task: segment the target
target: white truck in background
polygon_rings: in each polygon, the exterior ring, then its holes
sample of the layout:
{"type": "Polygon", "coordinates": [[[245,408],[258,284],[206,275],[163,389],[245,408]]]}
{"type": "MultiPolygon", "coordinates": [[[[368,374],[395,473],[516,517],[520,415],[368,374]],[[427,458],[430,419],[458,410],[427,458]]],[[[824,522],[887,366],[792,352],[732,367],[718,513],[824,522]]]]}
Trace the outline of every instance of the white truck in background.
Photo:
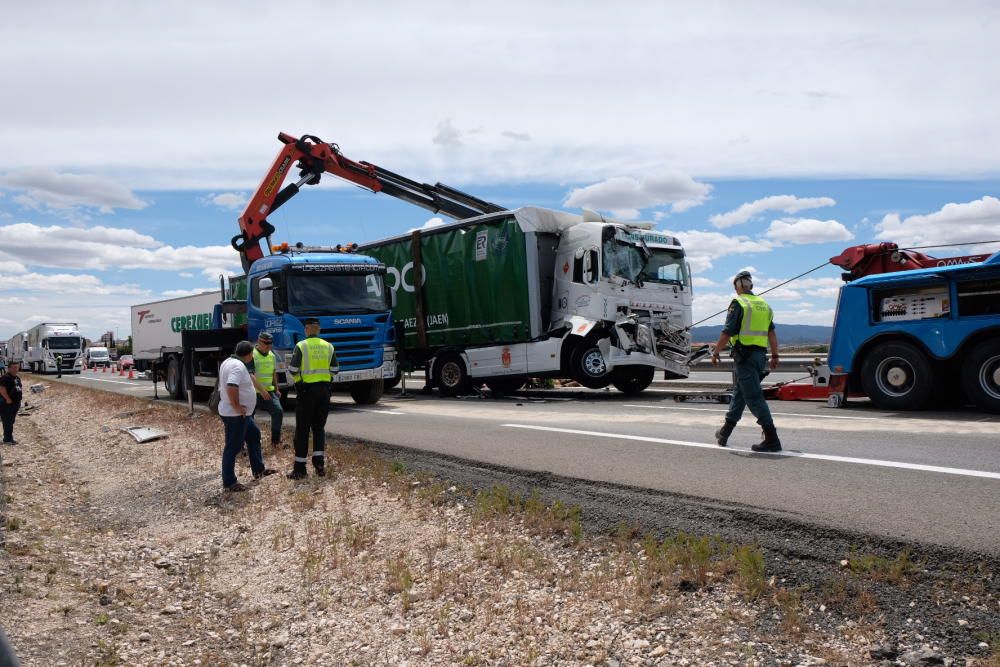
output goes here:
{"type": "Polygon", "coordinates": [[[182,330],[205,330],[213,328],[213,312],[216,306],[221,303],[221,291],[215,290],[209,292],[131,306],[132,354],[136,369],[140,371],[150,370],[156,365],[158,375],[163,374],[167,389],[170,395],[179,397],[183,391],[182,356],[182,330]]]}
{"type": "Polygon", "coordinates": [[[77,324],[68,322],[54,323],[48,322],[36,325],[27,331],[27,346],[22,365],[32,372],[42,374],[52,372],[82,372],[86,341],[80,334],[77,324]],[[57,363],[61,364],[61,369],[57,367],[57,363]]]}
{"type": "Polygon", "coordinates": [[[5,360],[8,367],[12,362],[22,363],[27,347],[27,332],[21,332],[16,334],[7,341],[5,352],[5,360]]]}

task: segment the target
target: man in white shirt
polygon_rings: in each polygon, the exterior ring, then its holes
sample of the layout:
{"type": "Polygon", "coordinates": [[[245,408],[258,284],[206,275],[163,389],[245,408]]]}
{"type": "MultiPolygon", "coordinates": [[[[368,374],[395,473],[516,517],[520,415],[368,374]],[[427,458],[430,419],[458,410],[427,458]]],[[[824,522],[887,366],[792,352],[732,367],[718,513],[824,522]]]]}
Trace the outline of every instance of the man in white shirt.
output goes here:
{"type": "Polygon", "coordinates": [[[246,443],[253,476],[256,480],[277,473],[274,469],[266,468],[261,451],[261,433],[254,421],[253,414],[256,403],[256,390],[246,365],[253,357],[253,344],[248,341],[242,341],[236,345],[235,354],[221,364],[219,378],[220,388],[220,401],[218,410],[225,426],[225,444],[222,456],[222,479],[224,488],[231,492],[246,491],[247,487],[238,482],[235,471],[235,459],[246,443]]]}

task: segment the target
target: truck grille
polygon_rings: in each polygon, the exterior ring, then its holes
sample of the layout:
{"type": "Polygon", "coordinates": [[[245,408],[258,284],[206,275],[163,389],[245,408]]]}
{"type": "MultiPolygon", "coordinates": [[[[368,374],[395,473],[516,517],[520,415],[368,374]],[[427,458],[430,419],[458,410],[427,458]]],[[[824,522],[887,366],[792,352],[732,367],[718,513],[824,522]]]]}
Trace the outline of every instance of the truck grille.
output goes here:
{"type": "Polygon", "coordinates": [[[374,367],[381,364],[382,345],[375,345],[376,335],[376,327],[366,326],[359,326],[334,329],[321,329],[319,336],[334,345],[337,358],[341,371],[349,371],[374,367]]]}

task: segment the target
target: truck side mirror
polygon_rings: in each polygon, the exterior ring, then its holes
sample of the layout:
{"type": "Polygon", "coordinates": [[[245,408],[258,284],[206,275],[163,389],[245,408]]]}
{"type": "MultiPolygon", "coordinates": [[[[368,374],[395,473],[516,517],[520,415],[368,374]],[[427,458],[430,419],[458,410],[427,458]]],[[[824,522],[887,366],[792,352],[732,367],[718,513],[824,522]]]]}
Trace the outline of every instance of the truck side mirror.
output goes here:
{"type": "Polygon", "coordinates": [[[261,310],[268,312],[274,312],[274,305],[273,282],[270,278],[266,277],[259,280],[259,301],[261,310]]]}

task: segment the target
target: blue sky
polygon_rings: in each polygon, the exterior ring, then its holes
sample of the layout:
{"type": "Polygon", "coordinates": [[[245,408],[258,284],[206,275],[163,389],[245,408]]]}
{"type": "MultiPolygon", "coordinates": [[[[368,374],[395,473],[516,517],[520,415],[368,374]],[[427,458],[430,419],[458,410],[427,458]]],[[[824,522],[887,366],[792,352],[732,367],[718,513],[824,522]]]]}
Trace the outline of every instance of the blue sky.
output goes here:
{"type": "MultiPolygon", "coordinates": [[[[423,181],[441,181],[506,206],[537,205],[579,211],[584,205],[621,219],[649,219],[682,238],[697,275],[695,319],[724,308],[729,298],[728,277],[751,266],[763,288],[816,265],[850,245],[883,239],[907,245],[1000,239],[1000,40],[994,39],[1000,8],[996,2],[782,3],[532,2],[513,0],[502,8],[438,1],[376,5],[307,2],[293,10],[261,2],[163,3],[142,8],[115,0],[77,6],[42,0],[7,8],[0,30],[0,89],[11,103],[0,107],[0,339],[47,319],[79,321],[88,335],[128,330],[128,305],[213,287],[217,273],[239,267],[229,245],[243,203],[279,149],[276,132],[311,133],[340,144],[345,154],[423,181]],[[302,54],[276,26],[301,23],[327,27],[302,54]]],[[[392,235],[427,223],[429,213],[383,196],[325,183],[302,193],[274,216],[279,240],[331,243],[392,235]]],[[[840,274],[829,267],[773,295],[779,322],[829,324],[840,274]]],[[[957,248],[929,254],[963,254],[980,249],[957,248]]]]}

